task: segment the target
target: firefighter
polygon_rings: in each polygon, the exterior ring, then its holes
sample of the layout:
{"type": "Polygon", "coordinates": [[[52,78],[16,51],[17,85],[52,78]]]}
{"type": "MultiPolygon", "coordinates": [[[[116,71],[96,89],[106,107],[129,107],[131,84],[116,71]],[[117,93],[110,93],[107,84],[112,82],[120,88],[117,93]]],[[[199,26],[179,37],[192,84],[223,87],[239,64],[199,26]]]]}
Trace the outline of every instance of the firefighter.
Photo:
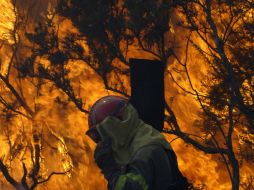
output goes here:
{"type": "Polygon", "coordinates": [[[127,99],[117,96],[106,96],[96,101],[90,110],[88,119],[89,129],[86,134],[97,143],[94,155],[95,161],[108,182],[108,190],[183,190],[187,189],[187,181],[178,169],[177,164],[176,157],[171,147],[160,132],[143,122],[138,116],[136,109],[129,103],[127,99]]]}

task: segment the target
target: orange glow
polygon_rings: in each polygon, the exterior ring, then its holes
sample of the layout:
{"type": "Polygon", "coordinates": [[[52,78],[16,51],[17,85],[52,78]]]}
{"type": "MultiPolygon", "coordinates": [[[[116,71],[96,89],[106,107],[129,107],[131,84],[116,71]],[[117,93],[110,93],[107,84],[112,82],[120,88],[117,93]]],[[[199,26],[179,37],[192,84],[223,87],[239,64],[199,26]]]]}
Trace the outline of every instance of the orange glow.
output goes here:
{"type": "Polygon", "coordinates": [[[1,22],[0,25],[0,32],[1,30],[0,36],[0,40],[6,40],[10,43],[13,43],[13,40],[11,35],[10,34],[14,27],[15,17],[14,8],[11,2],[12,1],[6,0],[1,0],[0,3],[1,10],[0,17],[1,22]]]}
{"type": "MultiPolygon", "coordinates": [[[[96,165],[93,158],[93,151],[96,145],[84,134],[88,128],[87,123],[87,115],[79,111],[73,103],[68,101],[68,97],[60,90],[53,86],[50,82],[42,86],[38,96],[36,87],[27,79],[23,79],[17,80],[17,74],[14,69],[11,72],[11,83],[17,88],[24,98],[29,106],[36,113],[32,120],[20,115],[15,116],[9,123],[0,116],[0,158],[6,163],[11,166],[10,173],[19,182],[23,174],[22,163],[23,161],[28,169],[32,168],[31,153],[26,149],[34,148],[33,135],[37,132],[42,135],[43,140],[40,141],[41,151],[41,168],[40,175],[47,178],[51,172],[68,172],[64,175],[55,175],[46,183],[38,186],[37,190],[106,190],[106,182],[96,165]],[[15,154],[10,153],[10,141],[17,153],[11,164],[7,161],[15,154]],[[23,145],[19,153],[18,146],[14,146],[15,143],[23,145]],[[8,131],[11,134],[8,139],[6,138],[8,131]],[[18,88],[23,87],[23,91],[18,88]]],[[[179,166],[184,175],[196,185],[206,184],[208,190],[229,190],[231,185],[225,165],[220,160],[219,155],[213,155],[205,154],[197,150],[190,145],[186,145],[182,140],[178,139],[171,143],[178,157],[179,166]]],[[[195,124],[200,118],[200,106],[195,98],[181,90],[172,80],[168,72],[165,73],[166,97],[172,109],[176,114],[179,124],[187,133],[198,134],[199,129],[195,128],[195,124]]],[[[98,98],[113,93],[106,90],[101,79],[95,72],[81,61],[69,61],[66,67],[70,69],[69,78],[74,89],[84,102],[84,108],[88,110],[91,106],[98,98]]],[[[10,47],[14,42],[9,32],[14,28],[15,17],[12,4],[10,0],[0,0],[0,43],[4,43],[0,50],[0,73],[6,76],[11,56],[11,49],[10,47]]],[[[197,91],[202,92],[202,87],[201,82],[209,73],[209,69],[197,53],[194,48],[190,48],[190,53],[188,58],[190,61],[188,66],[193,85],[197,91]]],[[[67,30],[74,33],[79,33],[69,20],[64,20],[59,27],[59,35],[64,38],[67,30]]],[[[250,174],[254,176],[254,163],[246,163],[241,169],[242,182],[244,182],[250,174]]],[[[150,54],[146,54],[136,49],[136,47],[131,47],[128,57],[155,59],[150,54]]],[[[172,74],[186,90],[191,90],[186,76],[179,76],[176,72],[172,74]]],[[[10,92],[0,79],[0,94],[9,101],[13,100],[10,92]]],[[[0,171],[0,190],[10,190],[12,187],[6,181],[0,171]]],[[[167,71],[169,71],[177,66],[176,60],[169,60],[170,64],[167,71]]],[[[184,33],[179,28],[173,27],[174,21],[171,22],[173,33],[184,33]]],[[[202,48],[207,49],[206,45],[198,38],[194,37],[202,48]]],[[[48,60],[37,60],[44,65],[49,65],[48,60]]],[[[254,143],[254,135],[249,134],[247,138],[254,143]]],[[[169,135],[165,135],[169,142],[176,137],[169,135]]],[[[123,77],[125,84],[129,84],[129,78],[123,77]]],[[[25,113],[27,111],[20,107],[18,111],[25,113]]],[[[84,41],[79,41],[83,47],[87,46],[84,41]]],[[[240,135],[241,132],[236,129],[236,134],[240,135]]],[[[184,48],[180,48],[179,52],[184,52],[184,48]]],[[[62,18],[56,18],[57,23],[62,18]]],[[[183,37],[178,37],[178,42],[183,37]]],[[[34,79],[34,83],[39,82],[34,79]]],[[[3,107],[0,103],[1,111],[3,107]]]]}

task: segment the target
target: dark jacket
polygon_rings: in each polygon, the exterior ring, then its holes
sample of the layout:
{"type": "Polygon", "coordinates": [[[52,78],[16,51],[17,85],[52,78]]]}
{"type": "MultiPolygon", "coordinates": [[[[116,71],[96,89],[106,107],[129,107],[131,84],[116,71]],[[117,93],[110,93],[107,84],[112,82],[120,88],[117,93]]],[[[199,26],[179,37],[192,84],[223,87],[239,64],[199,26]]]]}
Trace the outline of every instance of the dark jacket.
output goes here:
{"type": "MultiPolygon", "coordinates": [[[[98,165],[102,170],[106,179],[108,180],[109,188],[111,190],[171,190],[180,173],[178,169],[175,155],[169,144],[161,133],[151,126],[144,123],[139,117],[134,107],[130,105],[128,105],[124,112],[121,120],[110,116],[106,118],[99,124],[96,127],[102,139],[101,145],[97,146],[95,153],[95,159],[98,165]],[[110,146],[104,146],[103,141],[107,142],[107,138],[111,141],[110,146]]],[[[174,186],[173,190],[184,190],[182,189],[176,189],[174,186]]]]}
{"type": "Polygon", "coordinates": [[[125,166],[121,172],[116,174],[114,178],[109,182],[109,189],[112,190],[169,190],[170,186],[173,182],[172,171],[168,157],[168,152],[166,152],[162,146],[154,145],[143,146],[140,150],[139,149],[131,161],[125,166]],[[118,187],[117,184],[121,184],[118,187]]]}

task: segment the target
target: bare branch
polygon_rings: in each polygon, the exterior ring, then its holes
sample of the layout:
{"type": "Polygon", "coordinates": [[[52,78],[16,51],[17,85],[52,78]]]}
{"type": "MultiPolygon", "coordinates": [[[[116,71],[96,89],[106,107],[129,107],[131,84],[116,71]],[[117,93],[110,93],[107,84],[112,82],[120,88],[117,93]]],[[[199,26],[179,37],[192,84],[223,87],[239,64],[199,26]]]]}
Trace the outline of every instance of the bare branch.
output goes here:
{"type": "Polygon", "coordinates": [[[38,182],[37,184],[41,184],[46,182],[50,180],[52,176],[57,175],[64,175],[68,174],[71,170],[70,168],[68,171],[62,172],[52,172],[47,178],[43,180],[38,182]]]}
{"type": "Polygon", "coordinates": [[[15,89],[9,82],[2,74],[0,74],[0,78],[5,84],[8,88],[13,94],[21,105],[28,113],[31,117],[32,115],[33,117],[34,113],[24,100],[23,100],[19,94],[15,89]]]}
{"type": "Polygon", "coordinates": [[[181,131],[180,126],[178,124],[176,117],[173,112],[168,105],[167,103],[166,106],[166,110],[169,112],[170,116],[170,121],[166,121],[173,124],[175,129],[176,130],[166,131],[168,130],[163,131],[167,133],[173,134],[181,138],[183,141],[192,145],[196,148],[206,153],[214,154],[223,153],[221,154],[225,154],[227,153],[227,149],[219,148],[221,149],[209,147],[206,147],[202,145],[195,140],[194,140],[187,135],[181,131]]]}
{"type": "Polygon", "coordinates": [[[17,188],[19,185],[19,183],[12,177],[11,176],[7,168],[4,164],[0,158],[0,169],[3,174],[5,178],[13,187],[17,188]]]}
{"type": "Polygon", "coordinates": [[[4,108],[5,106],[8,110],[9,109],[15,113],[19,114],[29,119],[31,119],[31,117],[23,113],[22,112],[15,109],[13,109],[15,108],[11,105],[0,95],[0,102],[3,106],[4,104],[4,108]]]}

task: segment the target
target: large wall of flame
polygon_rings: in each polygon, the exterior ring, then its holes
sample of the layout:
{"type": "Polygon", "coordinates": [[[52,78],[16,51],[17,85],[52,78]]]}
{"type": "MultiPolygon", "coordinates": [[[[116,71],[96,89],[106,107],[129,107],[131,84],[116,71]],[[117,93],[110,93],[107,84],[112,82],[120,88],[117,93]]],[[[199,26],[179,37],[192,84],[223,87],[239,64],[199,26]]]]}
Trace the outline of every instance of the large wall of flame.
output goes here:
{"type": "MultiPolygon", "coordinates": [[[[28,80],[24,80],[21,85],[27,90],[23,92],[29,105],[39,105],[40,108],[36,117],[38,122],[39,127],[43,132],[47,141],[42,153],[43,157],[44,172],[47,173],[64,169],[65,165],[72,164],[73,168],[71,175],[53,176],[50,181],[45,184],[39,186],[38,189],[71,190],[99,190],[106,189],[106,183],[95,164],[93,158],[93,151],[96,145],[84,135],[87,128],[87,115],[81,112],[71,103],[67,103],[67,98],[64,93],[56,89],[52,88],[52,84],[48,84],[43,86],[40,97],[35,97],[36,91],[31,85],[28,80]],[[63,147],[50,133],[50,129],[61,138],[62,138],[67,147],[63,147]],[[53,150],[47,147],[47,142],[58,150],[53,150]],[[68,156],[64,155],[64,151],[68,151],[68,156]],[[63,103],[59,103],[58,98],[63,103]]],[[[224,165],[219,161],[219,157],[202,153],[180,140],[176,140],[171,143],[178,156],[179,165],[184,174],[195,184],[207,184],[207,189],[230,190],[230,182],[224,165]]],[[[165,74],[166,94],[167,100],[174,111],[180,124],[186,132],[195,133],[199,130],[194,127],[195,120],[199,119],[199,106],[196,100],[191,96],[185,93],[174,83],[167,73],[165,74]]],[[[78,91],[81,97],[85,102],[85,108],[88,110],[95,100],[110,93],[104,89],[103,83],[97,75],[82,62],[71,62],[71,68],[70,77],[75,90],[78,91]]],[[[12,29],[15,16],[13,13],[11,2],[7,0],[0,0],[0,7],[5,10],[0,12],[0,34],[6,38],[8,43],[12,43],[11,39],[8,40],[8,31],[12,29]]],[[[206,66],[198,57],[199,55],[192,49],[189,59],[192,60],[189,65],[191,76],[195,85],[199,88],[201,79],[207,74],[206,66]]],[[[31,134],[31,122],[22,117],[18,117],[12,122],[13,140],[19,135],[14,132],[24,124],[27,135],[31,134]]],[[[51,0],[45,1],[39,1],[35,8],[32,12],[31,17],[36,21],[44,11],[48,9],[48,4],[51,0]]],[[[8,145],[4,139],[4,135],[0,134],[0,158],[4,155],[8,155],[8,145]]],[[[10,170],[11,174],[18,178],[22,175],[21,161],[17,160],[13,166],[16,169],[10,170]]],[[[0,189],[6,190],[11,188],[0,173],[0,189]]],[[[242,168],[241,173],[249,174],[253,172],[253,165],[249,164],[242,168]]],[[[29,0],[20,0],[18,2],[20,10],[31,5],[29,0]]],[[[187,80],[184,76],[176,76],[182,85],[187,89],[189,88],[187,80]]],[[[1,49],[1,57],[2,65],[4,65],[3,60],[9,59],[6,49],[1,49]]],[[[147,58],[147,55],[135,51],[131,56],[147,58]]],[[[71,23],[68,21],[60,27],[62,31],[71,27],[71,23]]],[[[1,121],[0,128],[7,126],[8,124],[1,121]]],[[[169,60],[171,63],[169,69],[174,66],[174,60],[169,60]]],[[[175,28],[177,34],[184,32],[179,29],[175,28]]],[[[179,41],[184,41],[182,36],[178,35],[179,41]]],[[[4,87],[0,86],[1,93],[5,91],[4,87]]],[[[174,137],[167,136],[170,142],[174,137]]],[[[12,72],[14,78],[15,76],[15,71],[12,72]]],[[[180,48],[179,53],[180,56],[182,52],[180,48]]],[[[5,67],[1,67],[2,73],[5,67]]],[[[16,83],[13,77],[12,83],[16,83]]]]}

